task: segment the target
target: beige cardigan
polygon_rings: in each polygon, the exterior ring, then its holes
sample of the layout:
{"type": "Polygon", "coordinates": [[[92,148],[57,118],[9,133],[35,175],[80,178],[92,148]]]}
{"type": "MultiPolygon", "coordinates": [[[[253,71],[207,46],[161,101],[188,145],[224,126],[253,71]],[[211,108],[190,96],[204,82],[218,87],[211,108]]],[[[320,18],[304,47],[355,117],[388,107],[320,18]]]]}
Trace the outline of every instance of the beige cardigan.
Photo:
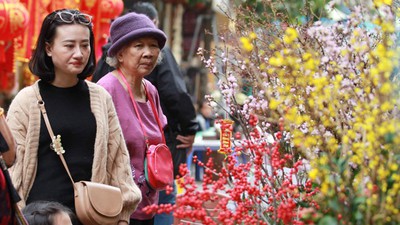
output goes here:
{"type": "MultiPolygon", "coordinates": [[[[98,85],[88,81],[85,82],[88,84],[90,95],[91,109],[96,119],[97,129],[95,144],[94,158],[92,170],[92,181],[112,185],[120,188],[123,194],[124,206],[120,219],[129,223],[130,216],[136,208],[141,199],[141,192],[134,182],[132,176],[129,156],[115,109],[111,97],[105,89],[98,85]]],[[[38,106],[34,88],[38,89],[38,81],[33,85],[25,88],[20,91],[11,103],[7,116],[7,122],[16,140],[17,146],[17,152],[16,161],[11,170],[12,181],[22,199],[21,206],[24,206],[35,178],[37,166],[37,155],[39,140],[41,112],[38,106]]]]}

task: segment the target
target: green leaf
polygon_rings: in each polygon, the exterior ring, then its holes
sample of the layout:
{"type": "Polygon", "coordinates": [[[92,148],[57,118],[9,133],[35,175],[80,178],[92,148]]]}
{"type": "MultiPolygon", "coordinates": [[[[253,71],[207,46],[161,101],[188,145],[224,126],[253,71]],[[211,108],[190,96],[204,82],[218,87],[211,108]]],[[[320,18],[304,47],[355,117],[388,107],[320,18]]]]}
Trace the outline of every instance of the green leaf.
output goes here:
{"type": "Polygon", "coordinates": [[[318,223],[318,225],[337,225],[339,224],[337,220],[331,216],[324,216],[318,223]]]}
{"type": "Polygon", "coordinates": [[[354,200],[354,204],[357,205],[364,204],[366,201],[366,197],[356,197],[354,200]]]}
{"type": "Polygon", "coordinates": [[[338,203],[337,199],[331,199],[333,200],[329,200],[328,204],[330,208],[337,212],[338,211],[340,210],[340,207],[338,203]]]}
{"type": "Polygon", "coordinates": [[[362,220],[364,216],[363,213],[362,213],[358,210],[356,211],[354,216],[356,220],[362,220]]]}
{"type": "Polygon", "coordinates": [[[384,138],[386,143],[392,143],[394,142],[395,134],[392,132],[388,133],[387,132],[384,136],[384,138]]]}
{"type": "Polygon", "coordinates": [[[346,171],[348,167],[347,164],[348,166],[348,157],[344,157],[346,158],[342,158],[338,160],[339,173],[341,174],[345,173],[343,172],[346,171]]]}

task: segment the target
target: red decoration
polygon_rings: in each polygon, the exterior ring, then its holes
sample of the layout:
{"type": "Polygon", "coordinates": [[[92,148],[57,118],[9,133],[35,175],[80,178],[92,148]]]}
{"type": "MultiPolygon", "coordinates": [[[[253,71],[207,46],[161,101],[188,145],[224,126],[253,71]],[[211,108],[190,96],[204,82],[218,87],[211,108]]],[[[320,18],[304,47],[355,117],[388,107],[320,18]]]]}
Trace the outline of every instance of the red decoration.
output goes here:
{"type": "Polygon", "coordinates": [[[90,8],[94,7],[97,1],[98,0],[85,0],[84,3],[88,8],[90,8]]]}
{"type": "Polygon", "coordinates": [[[227,154],[230,151],[231,147],[231,142],[233,127],[233,121],[228,119],[224,119],[219,121],[220,125],[220,148],[218,151],[221,153],[227,154]]]}
{"type": "Polygon", "coordinates": [[[124,6],[124,4],[122,0],[101,0],[100,5],[100,11],[102,18],[106,18],[113,19],[117,17],[122,13],[124,6]]]}
{"type": "Polygon", "coordinates": [[[29,20],[29,14],[24,5],[19,2],[15,2],[4,0],[0,0],[0,40],[11,40],[17,36],[22,34],[28,24],[29,20]]]}
{"type": "Polygon", "coordinates": [[[13,41],[0,41],[0,56],[1,54],[0,63],[0,90],[8,91],[12,89],[13,85],[14,76],[13,71],[13,63],[9,63],[14,61],[14,46],[12,42],[13,41]]]}
{"type": "Polygon", "coordinates": [[[96,60],[99,60],[101,57],[103,52],[102,47],[104,45],[108,42],[109,32],[110,22],[105,21],[101,21],[98,24],[96,31],[96,60]]]}
{"type": "Polygon", "coordinates": [[[71,9],[77,9],[81,6],[80,5],[79,1],[73,0],[66,0],[60,1],[52,0],[51,3],[50,5],[49,3],[49,10],[47,11],[51,12],[60,9],[68,8],[71,9]]]}
{"type": "Polygon", "coordinates": [[[98,2],[102,0],[84,0],[81,2],[81,6],[80,10],[83,12],[85,12],[93,16],[96,16],[97,14],[98,6],[98,2]]]}
{"type": "Polygon", "coordinates": [[[51,1],[52,0],[41,0],[40,2],[41,6],[45,8],[48,7],[51,1]]]}

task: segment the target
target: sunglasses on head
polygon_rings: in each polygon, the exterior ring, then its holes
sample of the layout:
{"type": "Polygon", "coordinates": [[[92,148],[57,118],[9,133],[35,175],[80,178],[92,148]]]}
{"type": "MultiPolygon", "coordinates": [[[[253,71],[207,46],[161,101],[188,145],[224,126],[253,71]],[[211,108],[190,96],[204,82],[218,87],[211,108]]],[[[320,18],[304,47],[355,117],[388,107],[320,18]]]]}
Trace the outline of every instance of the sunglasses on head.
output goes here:
{"type": "Polygon", "coordinates": [[[63,22],[68,23],[72,23],[75,21],[83,25],[90,25],[92,21],[92,16],[82,13],[73,13],[66,11],[61,11],[56,13],[56,17],[57,15],[63,22]]]}

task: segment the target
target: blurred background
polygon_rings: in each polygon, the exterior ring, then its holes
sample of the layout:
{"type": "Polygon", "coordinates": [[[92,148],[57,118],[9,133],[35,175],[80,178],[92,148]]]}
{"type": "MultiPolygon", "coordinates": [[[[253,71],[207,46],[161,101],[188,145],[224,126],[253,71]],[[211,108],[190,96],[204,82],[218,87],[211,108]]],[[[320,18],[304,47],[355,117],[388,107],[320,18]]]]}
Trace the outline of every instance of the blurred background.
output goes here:
{"type": "MultiPolygon", "coordinates": [[[[139,1],[131,0],[66,0],[62,1],[56,0],[0,0],[0,106],[7,110],[9,104],[13,97],[20,89],[33,83],[37,78],[31,74],[28,68],[28,62],[37,39],[43,19],[49,13],[57,9],[68,8],[74,8],[93,16],[95,40],[95,53],[98,60],[102,54],[101,47],[107,42],[109,35],[109,28],[113,19],[129,11],[130,6],[139,1]]],[[[144,1],[153,3],[158,10],[160,19],[160,27],[168,36],[167,45],[171,48],[176,59],[181,68],[189,93],[192,98],[194,105],[203,99],[204,95],[212,92],[214,88],[214,78],[208,74],[196,53],[199,47],[206,50],[206,54],[211,50],[218,40],[217,35],[219,29],[229,27],[228,15],[224,12],[229,11],[227,7],[229,0],[160,0],[156,1],[144,1]]]]}

